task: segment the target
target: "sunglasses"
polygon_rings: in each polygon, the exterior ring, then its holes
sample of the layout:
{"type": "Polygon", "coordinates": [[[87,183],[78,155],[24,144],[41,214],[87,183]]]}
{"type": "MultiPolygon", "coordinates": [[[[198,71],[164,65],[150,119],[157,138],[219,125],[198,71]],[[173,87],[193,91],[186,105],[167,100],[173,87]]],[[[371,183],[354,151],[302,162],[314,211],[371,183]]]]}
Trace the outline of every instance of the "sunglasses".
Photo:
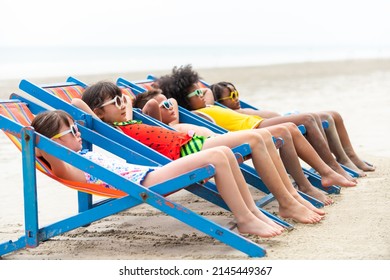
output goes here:
{"type": "Polygon", "coordinates": [[[71,125],[69,130],[64,131],[53,136],[51,139],[57,139],[69,133],[72,133],[75,138],[78,132],[78,129],[76,124],[73,125],[71,125]]]}
{"type": "Polygon", "coordinates": [[[166,100],[160,103],[160,107],[162,107],[168,110],[172,110],[173,108],[173,104],[171,100],[169,99],[166,100]]]}
{"type": "Polygon", "coordinates": [[[229,96],[222,98],[218,99],[217,101],[225,100],[230,99],[234,100],[239,98],[239,94],[237,90],[233,90],[235,91],[231,91],[229,96]]]}
{"type": "Polygon", "coordinates": [[[115,103],[115,106],[119,109],[123,108],[122,107],[122,105],[126,105],[127,104],[127,100],[124,95],[120,96],[116,95],[113,99],[102,104],[99,108],[115,103]]]}
{"type": "Polygon", "coordinates": [[[203,93],[202,89],[196,89],[196,90],[192,92],[187,95],[187,98],[190,98],[194,96],[203,97],[204,95],[204,91],[203,93]]]}

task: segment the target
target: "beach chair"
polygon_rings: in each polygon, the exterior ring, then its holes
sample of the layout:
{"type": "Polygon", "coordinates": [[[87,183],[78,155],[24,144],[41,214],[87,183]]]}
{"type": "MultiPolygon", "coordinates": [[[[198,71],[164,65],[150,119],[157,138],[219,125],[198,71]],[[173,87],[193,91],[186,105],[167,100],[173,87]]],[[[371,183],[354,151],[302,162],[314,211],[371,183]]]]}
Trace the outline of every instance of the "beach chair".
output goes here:
{"type": "MultiPolygon", "coordinates": [[[[39,100],[44,100],[45,103],[53,108],[64,110],[71,114],[74,119],[83,121],[87,123],[89,128],[93,129],[94,131],[110,138],[113,141],[127,147],[130,146],[146,157],[151,159],[159,164],[166,164],[172,160],[122,133],[103,122],[90,116],[69,103],[72,97],[81,97],[82,90],[88,85],[70,76],[66,82],[40,86],[34,84],[26,80],[21,81],[19,87],[24,91],[33,97],[39,100]]],[[[227,210],[226,206],[220,198],[215,185],[210,182],[206,182],[200,187],[196,188],[191,186],[185,189],[227,210]]],[[[254,169],[247,175],[252,181],[247,183],[255,182],[260,190],[268,194],[269,190],[257,175],[254,169]]],[[[281,225],[288,228],[292,228],[293,226],[274,215],[260,208],[263,213],[281,225]]],[[[251,153],[249,145],[245,144],[238,148],[237,154],[247,155],[251,153]]],[[[321,208],[324,204],[315,199],[303,194],[304,197],[313,202],[313,204],[321,208]]],[[[154,125],[148,121],[157,120],[139,115],[145,117],[141,120],[148,124],[154,125]]]]}
{"type": "MultiPolygon", "coordinates": [[[[138,86],[137,89],[138,91],[142,89],[142,87],[147,88],[145,89],[152,88],[153,82],[157,79],[156,76],[152,75],[148,75],[146,79],[135,83],[138,84],[142,84],[142,86],[138,86]]],[[[346,166],[342,164],[340,164],[341,167],[351,175],[351,176],[356,178],[359,177],[359,174],[353,170],[346,166]]],[[[254,110],[258,110],[259,109],[255,107],[244,101],[240,99],[240,104],[241,108],[249,108],[254,110]]],[[[198,84],[200,88],[209,88],[210,86],[206,81],[202,80],[201,79],[198,83],[198,84]]],[[[306,130],[304,126],[302,125],[298,125],[298,128],[304,136],[306,134],[306,130]]],[[[322,121],[322,125],[324,129],[328,129],[329,125],[328,121],[324,120],[326,121],[322,121]]],[[[222,107],[227,107],[217,102],[215,102],[215,104],[222,107]]],[[[309,171],[313,173],[315,173],[315,169],[310,169],[309,171]]],[[[372,166],[372,164],[367,163],[367,164],[372,166]]]]}
{"type": "MultiPolygon", "coordinates": [[[[263,257],[266,253],[265,249],[251,241],[173,201],[168,200],[165,196],[213,176],[214,168],[211,164],[192,171],[160,184],[147,188],[132,182],[98,165],[36,132],[29,126],[34,114],[46,109],[36,104],[23,102],[16,100],[0,101],[0,127],[20,150],[22,154],[24,202],[25,234],[15,241],[10,240],[0,244],[0,256],[10,253],[19,249],[36,247],[43,241],[115,214],[143,203],[146,203],[174,218],[252,257],[263,257]],[[80,192],[103,196],[108,198],[98,202],[74,215],[57,221],[49,225],[40,227],[39,222],[36,173],[37,169],[59,182],[80,192]],[[47,166],[35,156],[35,147],[43,150],[83,171],[98,177],[117,189],[109,189],[99,185],[74,182],[61,179],[52,174],[47,166]]],[[[94,132],[87,127],[84,122],[78,122],[83,140],[99,146],[129,162],[144,163],[150,165],[157,165],[138,153],[94,132]]]]}
{"type": "MultiPolygon", "coordinates": [[[[244,160],[250,156],[250,148],[247,150],[243,150],[242,145],[232,149],[241,164],[240,166],[244,176],[247,182],[258,189],[267,194],[269,194],[256,202],[258,207],[263,207],[267,204],[274,200],[273,196],[266,187],[254,168],[243,163],[244,160]]],[[[168,129],[174,129],[170,127],[155,119],[145,115],[139,110],[134,110],[134,118],[138,120],[142,120],[146,124],[162,126],[168,129]]],[[[127,94],[130,98],[134,99],[139,92],[140,91],[134,91],[129,87],[119,82],[117,84],[121,89],[123,94],[127,94]]],[[[303,197],[309,201],[317,207],[324,207],[323,203],[312,197],[304,193],[299,191],[302,197],[303,197]]],[[[193,117],[193,113],[188,111],[187,117],[192,119],[188,123],[195,123],[198,125],[206,125],[210,122],[203,123],[197,122],[203,118],[193,117]]],[[[79,80],[73,77],[69,77],[66,82],[72,82],[81,86],[86,86],[86,84],[79,80]]],[[[215,132],[220,133],[226,133],[225,129],[221,128],[219,129],[222,131],[216,130],[220,128],[217,125],[209,127],[215,132]]],[[[278,139],[274,142],[279,143],[283,140],[278,139]]],[[[56,90],[50,90],[55,94],[56,90]]]]}
{"type": "MultiPolygon", "coordinates": [[[[179,107],[179,117],[181,122],[186,123],[190,123],[195,124],[200,126],[204,126],[208,128],[216,133],[226,133],[227,130],[202,118],[198,116],[192,112],[180,106],[179,107]]],[[[146,91],[148,88],[151,89],[154,81],[154,76],[149,75],[145,80],[134,81],[130,81],[122,77],[117,79],[117,84],[122,86],[131,88],[135,94],[146,91]]],[[[339,194],[341,188],[338,186],[323,187],[321,183],[321,177],[313,170],[302,168],[302,170],[312,185],[330,194],[339,194]]],[[[301,132],[305,131],[303,126],[303,128],[301,128],[301,132]]]]}

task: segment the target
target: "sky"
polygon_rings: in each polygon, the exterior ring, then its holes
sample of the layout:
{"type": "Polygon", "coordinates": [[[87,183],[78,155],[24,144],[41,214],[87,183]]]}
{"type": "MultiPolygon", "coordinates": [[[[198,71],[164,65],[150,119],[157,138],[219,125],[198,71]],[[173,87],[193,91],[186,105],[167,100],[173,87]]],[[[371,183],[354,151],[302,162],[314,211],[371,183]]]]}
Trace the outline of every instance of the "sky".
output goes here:
{"type": "Polygon", "coordinates": [[[93,1],[73,0],[0,0],[0,46],[114,46],[141,45],[217,45],[230,44],[283,46],[300,45],[349,45],[390,46],[390,0],[234,0],[199,0],[195,1],[175,0],[97,0],[93,1]]]}

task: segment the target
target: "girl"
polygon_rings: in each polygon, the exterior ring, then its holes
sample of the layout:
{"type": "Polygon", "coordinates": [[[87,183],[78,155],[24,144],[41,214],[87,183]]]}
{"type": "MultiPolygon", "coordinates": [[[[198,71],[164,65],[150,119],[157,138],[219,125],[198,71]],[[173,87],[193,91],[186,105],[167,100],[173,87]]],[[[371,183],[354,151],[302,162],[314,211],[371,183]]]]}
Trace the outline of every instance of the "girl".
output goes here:
{"type": "MultiPolygon", "coordinates": [[[[143,112],[157,119],[179,131],[183,131],[194,130],[199,135],[207,136],[216,135],[210,130],[206,128],[191,124],[183,123],[179,123],[178,115],[178,108],[176,100],[172,98],[168,99],[163,95],[161,89],[153,89],[137,95],[134,101],[134,106],[142,109],[143,112]]],[[[291,145],[291,139],[287,138],[282,148],[280,148],[280,153],[287,171],[294,179],[299,186],[300,190],[322,201],[326,206],[334,202],[321,191],[314,187],[306,177],[302,171],[301,166],[296,153],[294,145],[291,145]]],[[[307,142],[302,142],[307,145],[303,149],[306,156],[304,158],[317,170],[318,170],[324,181],[329,177],[333,178],[335,184],[340,185],[346,184],[350,186],[351,182],[346,179],[334,171],[324,163],[307,142]]],[[[231,137],[235,137],[238,132],[231,132],[227,134],[231,137]]],[[[253,132],[261,132],[259,131],[253,130],[253,132]]]]}
{"type": "MultiPolygon", "coordinates": [[[[148,187],[171,179],[181,174],[206,165],[210,164],[214,165],[216,171],[215,176],[215,180],[218,190],[222,197],[229,207],[235,217],[238,229],[240,233],[254,234],[263,237],[272,237],[281,234],[283,229],[265,216],[256,206],[250,193],[234,156],[229,148],[221,146],[194,154],[190,156],[172,162],[162,167],[150,167],[125,163],[94,152],[81,153],[83,156],[105,167],[135,183],[148,187]]],[[[81,135],[70,115],[63,111],[58,110],[56,111],[48,111],[41,113],[36,116],[31,124],[37,132],[70,149],[76,152],[80,152],[82,145],[81,135]]],[[[39,154],[49,163],[54,174],[63,179],[81,182],[96,183],[98,179],[64,162],[40,149],[39,154]]]]}
{"type": "MultiPolygon", "coordinates": [[[[275,136],[284,138],[292,137],[293,142],[300,157],[305,156],[301,148],[303,143],[307,141],[295,124],[286,120],[278,122],[264,119],[258,116],[239,113],[229,109],[214,105],[214,99],[212,93],[209,89],[200,89],[198,84],[199,80],[198,74],[194,71],[190,65],[178,68],[173,68],[172,74],[161,77],[156,84],[162,89],[164,95],[175,98],[180,106],[193,111],[201,115],[205,115],[214,120],[216,124],[230,131],[234,131],[246,129],[253,129],[266,128],[275,136]],[[272,126],[275,124],[279,124],[285,127],[277,126],[272,126]]],[[[347,179],[356,183],[356,179],[352,178],[339,164],[335,159],[330,150],[321,132],[311,129],[312,125],[310,123],[304,123],[308,134],[311,130],[311,134],[314,140],[310,142],[312,146],[325,163],[338,173],[342,175],[347,179]]]]}
{"type": "MultiPolygon", "coordinates": [[[[373,166],[366,163],[360,159],[354,150],[342,118],[338,112],[333,111],[329,111],[313,113],[305,113],[286,116],[269,116],[268,111],[264,116],[262,110],[257,110],[246,108],[240,108],[239,95],[237,90],[233,84],[228,82],[220,82],[209,86],[214,95],[214,99],[229,108],[241,113],[259,116],[266,119],[265,126],[267,122],[274,123],[279,123],[279,121],[290,121],[296,124],[311,122],[313,124],[308,126],[308,129],[315,129],[322,132],[325,140],[328,140],[329,147],[333,154],[335,155],[338,162],[358,172],[362,176],[364,176],[364,171],[372,171],[376,170],[373,166]],[[324,120],[328,121],[329,127],[325,130],[323,130],[321,123],[324,120]]],[[[309,142],[312,134],[309,130],[308,132],[309,142]]],[[[316,141],[312,138],[312,142],[316,141]]]]}
{"type": "Polygon", "coordinates": [[[73,99],[72,104],[92,115],[96,116],[105,122],[112,124],[129,136],[138,140],[146,145],[175,160],[190,154],[216,147],[221,146],[235,147],[244,143],[248,143],[251,147],[252,151],[252,159],[256,170],[268,188],[279,202],[279,215],[285,218],[293,218],[295,221],[305,223],[314,223],[319,222],[325,213],[321,210],[316,208],[310,203],[301,197],[292,185],[281,161],[273,142],[271,135],[266,130],[261,134],[255,133],[251,131],[244,131],[229,135],[221,135],[209,138],[195,135],[191,132],[184,133],[170,130],[165,128],[142,124],[135,121],[127,121],[132,119],[132,106],[122,94],[121,90],[114,84],[110,82],[99,82],[88,87],[83,94],[82,99],[73,99]]]}

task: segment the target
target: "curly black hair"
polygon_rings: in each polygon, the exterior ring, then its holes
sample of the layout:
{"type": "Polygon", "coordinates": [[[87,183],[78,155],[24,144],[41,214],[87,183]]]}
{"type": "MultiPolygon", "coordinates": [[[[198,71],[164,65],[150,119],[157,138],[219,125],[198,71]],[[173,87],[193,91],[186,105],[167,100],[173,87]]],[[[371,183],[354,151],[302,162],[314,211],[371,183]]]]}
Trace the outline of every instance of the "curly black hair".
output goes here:
{"type": "Polygon", "coordinates": [[[187,109],[191,110],[189,103],[186,96],[189,92],[190,88],[195,84],[201,79],[196,71],[192,70],[192,65],[188,64],[188,65],[177,67],[176,65],[172,70],[171,75],[164,75],[158,79],[158,86],[162,91],[164,95],[168,98],[172,98],[176,99],[179,105],[187,109]]]}

